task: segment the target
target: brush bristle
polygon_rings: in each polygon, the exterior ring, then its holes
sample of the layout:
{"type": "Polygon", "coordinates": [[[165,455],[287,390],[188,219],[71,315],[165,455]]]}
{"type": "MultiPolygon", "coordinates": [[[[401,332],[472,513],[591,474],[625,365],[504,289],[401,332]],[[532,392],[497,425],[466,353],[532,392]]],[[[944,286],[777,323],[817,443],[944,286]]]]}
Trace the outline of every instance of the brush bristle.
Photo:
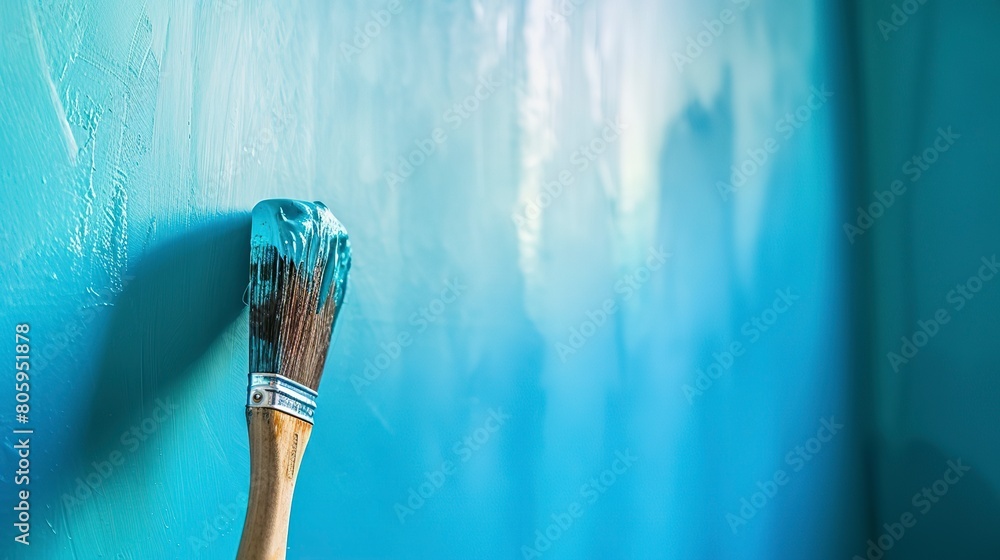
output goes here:
{"type": "Polygon", "coordinates": [[[288,200],[265,200],[254,208],[252,218],[250,304],[250,373],[276,373],[304,385],[316,392],[322,375],[336,319],[344,299],[351,259],[350,246],[346,230],[323,204],[288,200]]]}

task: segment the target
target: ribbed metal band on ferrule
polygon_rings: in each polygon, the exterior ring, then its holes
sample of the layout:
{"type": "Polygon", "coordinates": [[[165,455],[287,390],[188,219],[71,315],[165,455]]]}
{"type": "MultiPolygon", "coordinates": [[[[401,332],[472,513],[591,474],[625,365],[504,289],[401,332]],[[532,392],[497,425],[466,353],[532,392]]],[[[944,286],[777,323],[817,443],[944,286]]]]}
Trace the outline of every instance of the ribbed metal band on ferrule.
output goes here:
{"type": "Polygon", "coordinates": [[[312,424],[316,406],[317,393],[305,386],[280,375],[272,373],[250,373],[247,397],[247,408],[268,408],[284,412],[312,424]]]}

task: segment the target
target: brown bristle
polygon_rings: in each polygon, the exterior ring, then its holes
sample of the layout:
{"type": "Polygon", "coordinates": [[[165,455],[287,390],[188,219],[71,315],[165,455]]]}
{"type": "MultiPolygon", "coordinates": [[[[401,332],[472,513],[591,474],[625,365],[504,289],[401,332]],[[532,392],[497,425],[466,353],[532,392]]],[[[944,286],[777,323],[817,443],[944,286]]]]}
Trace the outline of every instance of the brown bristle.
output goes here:
{"type": "Polygon", "coordinates": [[[346,232],[325,206],[291,201],[266,201],[255,207],[251,254],[250,317],[250,373],[276,373],[316,391],[322,376],[335,322],[342,304],[350,262],[350,248],[346,232]]]}

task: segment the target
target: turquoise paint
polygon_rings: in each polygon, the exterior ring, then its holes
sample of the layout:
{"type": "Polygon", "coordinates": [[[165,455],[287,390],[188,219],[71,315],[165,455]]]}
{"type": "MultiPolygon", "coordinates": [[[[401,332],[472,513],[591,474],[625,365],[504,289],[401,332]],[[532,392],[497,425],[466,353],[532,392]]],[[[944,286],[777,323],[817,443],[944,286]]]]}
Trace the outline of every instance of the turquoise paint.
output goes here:
{"type": "Polygon", "coordinates": [[[57,341],[66,326],[79,325],[35,376],[37,477],[32,551],[40,558],[232,558],[237,547],[249,473],[244,416],[249,328],[243,306],[250,210],[263,199],[322,200],[349,227],[353,252],[350,302],[342,309],[322,384],[315,428],[299,480],[290,529],[290,558],[513,558],[572,501],[626,449],[640,459],[553,545],[544,558],[724,557],[769,558],[777,541],[792,558],[846,552],[859,523],[833,512],[858,505],[850,432],[735,539],[723,517],[829,414],[848,416],[850,393],[843,383],[842,293],[833,130],[835,103],[798,133],[740,196],[724,204],[712,187],[726,170],[825,80],[838,89],[821,56],[821,3],[757,3],[697,65],[676,72],[669,54],[722,7],[692,2],[584,2],[561,21],[538,2],[408,3],[356,57],[342,54],[380,5],[233,1],[161,3],[106,1],[3,4],[2,31],[33,33],[0,59],[0,154],[5,185],[18,185],[3,207],[4,262],[13,268],[1,328],[28,319],[40,340],[57,341]],[[787,285],[802,291],[802,302],[694,407],[681,390],[787,285]],[[564,362],[558,348],[609,297],[618,309],[564,362]],[[398,508],[448,460],[456,466],[445,482],[401,521],[398,508]],[[673,256],[631,293],[620,286],[661,247],[673,256]],[[386,175],[429,140],[434,148],[401,184],[389,186],[386,175]],[[593,159],[580,151],[618,120],[625,128],[593,159]],[[501,413],[509,418],[483,443],[463,444],[501,413]],[[551,201],[545,189],[565,171],[572,181],[551,201]],[[32,13],[46,57],[37,56],[32,13]],[[165,417],[158,400],[177,406],[165,417]]]}
{"type": "MultiPolygon", "coordinates": [[[[249,474],[244,418],[249,325],[244,303],[253,206],[262,199],[323,200],[349,226],[355,250],[350,301],[338,322],[291,522],[289,558],[514,558],[575,501],[586,501],[586,510],[542,558],[850,558],[901,508],[896,499],[952,455],[966,456],[975,470],[938,513],[920,520],[928,535],[959,534],[968,543],[989,542],[977,525],[954,526],[975,502],[983,520],[993,520],[999,471],[988,427],[995,358],[971,338],[991,326],[997,303],[987,294],[921,355],[933,356],[904,377],[869,370],[892,341],[956,279],[994,245],[993,196],[981,188],[996,142],[985,107],[996,82],[962,70],[990,37],[989,18],[971,2],[928,4],[886,43],[873,23],[892,9],[881,1],[844,26],[840,3],[755,1],[683,70],[671,57],[734,1],[578,1],[568,14],[545,2],[407,2],[376,20],[381,4],[225,0],[139,3],[116,0],[0,2],[0,271],[0,340],[26,320],[33,330],[32,548],[11,546],[9,518],[0,550],[12,558],[233,558],[238,543],[249,474]],[[841,223],[855,214],[845,183],[883,190],[917,139],[950,122],[970,141],[867,234],[863,250],[845,240],[841,223]],[[830,415],[847,420],[843,431],[734,537],[725,518],[830,415]],[[867,142],[878,165],[855,168],[852,82],[838,72],[855,42],[865,48],[867,142]],[[781,148],[726,202],[714,187],[771,136],[781,148]],[[742,328],[790,286],[801,298],[752,346],[742,328]],[[825,83],[836,95],[789,139],[775,126],[825,83]],[[848,262],[881,262],[872,304],[855,307],[848,262]],[[639,460],[592,504],[580,490],[626,450],[639,460]],[[684,393],[736,340],[748,347],[694,404],[684,393]],[[448,460],[456,468],[400,522],[399,510],[448,460]],[[912,52],[956,74],[928,89],[912,52]],[[948,169],[962,171],[961,196],[948,196],[948,169]],[[892,444],[873,466],[865,461],[872,441],[892,444]],[[934,214],[940,221],[916,238],[907,227],[934,214]],[[942,241],[963,230],[972,256],[942,241]],[[671,255],[657,271],[641,270],[660,248],[671,255]],[[571,354],[560,353],[575,331],[591,333],[571,354]],[[947,93],[962,79],[978,104],[947,93]],[[465,442],[506,417],[482,444],[465,442]],[[580,327],[604,313],[600,328],[580,327]]],[[[0,504],[11,500],[12,437],[5,431],[0,504]]],[[[0,383],[0,418],[7,429],[14,387],[0,383]]],[[[12,364],[14,348],[0,344],[0,360],[12,364]]],[[[916,535],[902,547],[930,547],[916,535]]]]}
{"type": "MultiPolygon", "coordinates": [[[[323,267],[317,313],[321,313],[329,298],[333,297],[333,304],[338,315],[346,294],[347,282],[351,261],[350,244],[346,230],[327,207],[319,202],[310,203],[284,199],[273,199],[260,202],[254,207],[252,215],[253,225],[250,254],[263,254],[273,248],[279,257],[310,274],[319,266],[323,267]]],[[[264,291],[275,289],[263,286],[264,291]]]]}
{"type": "Polygon", "coordinates": [[[865,321],[860,332],[871,349],[870,392],[864,396],[874,404],[870,439],[877,446],[871,460],[873,484],[880,490],[872,505],[874,524],[898,519],[904,511],[914,511],[913,494],[942,477],[950,461],[960,456],[971,469],[925,517],[917,511],[922,527],[897,544],[887,560],[937,557],[987,558],[1000,556],[1000,449],[993,426],[1000,425],[1000,360],[994,348],[1000,307],[1000,284],[988,280],[975,298],[961,306],[956,288],[967,281],[1000,249],[1000,233],[996,212],[1000,205],[1000,191],[993,187],[1000,168],[999,112],[991,109],[1000,93],[1000,67],[977,62],[998,52],[1000,40],[992,24],[1000,19],[1000,5],[968,1],[923,5],[913,14],[894,14],[893,3],[885,0],[857,7],[859,21],[889,22],[889,27],[864,29],[858,79],[867,86],[857,103],[865,121],[859,141],[867,156],[849,223],[856,224],[857,208],[872,205],[873,191],[884,191],[899,179],[907,190],[854,244],[868,253],[861,269],[867,279],[860,307],[878,321],[865,321]],[[902,337],[912,338],[919,321],[925,321],[942,308],[951,318],[917,356],[895,372],[886,354],[900,349],[902,337]],[[939,128],[961,136],[926,171],[927,163],[915,160],[940,137],[939,128]],[[893,19],[903,25],[894,30],[893,19]]]}

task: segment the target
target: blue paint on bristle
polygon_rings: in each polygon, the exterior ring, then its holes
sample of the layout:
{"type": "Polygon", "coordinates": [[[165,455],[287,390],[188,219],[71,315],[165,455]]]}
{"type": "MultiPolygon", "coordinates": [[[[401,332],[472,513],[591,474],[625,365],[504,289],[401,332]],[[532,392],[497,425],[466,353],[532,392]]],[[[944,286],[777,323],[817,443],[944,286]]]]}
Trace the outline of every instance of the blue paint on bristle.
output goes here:
{"type": "Polygon", "coordinates": [[[313,271],[319,263],[325,263],[317,312],[319,313],[332,295],[336,313],[338,313],[344,300],[351,261],[351,253],[349,239],[346,229],[322,202],[309,202],[287,199],[271,199],[259,202],[253,210],[252,249],[266,250],[269,246],[277,249],[277,255],[307,271],[313,271]]]}
{"type": "Polygon", "coordinates": [[[277,373],[316,390],[322,373],[336,320],[344,300],[351,261],[350,243],[345,228],[323,203],[276,199],[259,202],[252,212],[250,300],[250,372],[277,373]]]}

